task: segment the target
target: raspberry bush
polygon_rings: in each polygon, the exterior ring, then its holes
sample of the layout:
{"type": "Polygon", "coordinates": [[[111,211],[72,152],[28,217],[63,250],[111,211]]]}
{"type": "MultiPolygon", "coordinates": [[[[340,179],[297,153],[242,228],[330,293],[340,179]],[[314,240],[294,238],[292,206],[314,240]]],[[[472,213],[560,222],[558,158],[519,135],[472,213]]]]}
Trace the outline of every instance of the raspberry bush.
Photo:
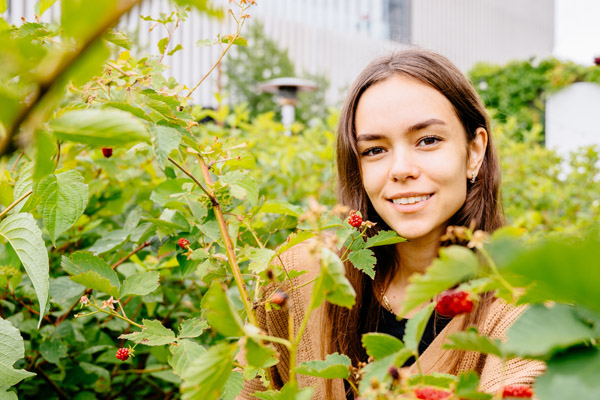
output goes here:
{"type": "MultiPolygon", "coordinates": [[[[254,306],[285,307],[289,293],[277,292],[269,299],[261,299],[262,288],[290,279],[278,258],[284,251],[309,239],[321,259],[323,286],[312,295],[316,305],[324,298],[348,308],[355,302],[352,287],[338,269],[346,261],[373,278],[377,272],[371,248],[403,241],[393,232],[370,233],[371,223],[333,203],[332,149],[336,117],[302,129],[302,135],[282,136],[283,128],[269,113],[250,119],[242,106],[209,111],[190,104],[188,88],[164,76],[163,58],[177,45],[170,42],[173,29],[187,19],[187,4],[209,14],[220,14],[204,2],[179,0],[173,15],[149,16],[168,33],[156,56],[140,55],[123,34],[103,32],[138,1],[115,1],[105,3],[64,1],[62,26],[32,22],[13,28],[0,20],[1,51],[0,102],[0,398],[121,399],[132,398],[234,399],[245,380],[259,374],[268,380],[267,368],[278,360],[269,343],[276,340],[294,353],[303,332],[294,332],[291,338],[269,338],[257,328],[254,306]],[[250,364],[239,371],[235,355],[244,345],[250,364]],[[39,65],[47,66],[42,75],[30,73],[39,65]],[[215,123],[197,123],[209,116],[215,123]]],[[[367,333],[362,340],[372,360],[368,365],[350,366],[348,357],[334,353],[314,364],[292,366],[290,382],[283,391],[264,394],[270,398],[302,398],[312,389],[296,387],[296,374],[348,379],[351,374],[362,377],[356,384],[360,398],[442,396],[451,399],[499,399],[504,393],[479,393],[477,376],[471,372],[458,376],[407,376],[399,366],[417,353],[423,324],[436,311],[469,312],[472,299],[490,291],[510,302],[532,304],[509,332],[505,343],[480,336],[474,329],[451,336],[447,347],[491,353],[505,362],[517,356],[544,361],[548,368],[532,388],[537,399],[600,398],[598,381],[600,314],[597,297],[600,240],[597,231],[577,230],[577,240],[556,234],[548,241],[509,227],[490,236],[458,227],[448,232],[449,243],[424,276],[412,276],[403,311],[430,303],[410,320],[403,340],[367,333]]],[[[225,51],[238,40],[250,0],[232,4],[238,30],[219,39],[225,51]]],[[[581,219],[591,220],[597,211],[566,197],[563,203],[581,219]]],[[[521,180],[506,183],[515,204],[526,204],[521,180]]],[[[597,174],[591,149],[583,173],[587,183],[597,174]]]]}

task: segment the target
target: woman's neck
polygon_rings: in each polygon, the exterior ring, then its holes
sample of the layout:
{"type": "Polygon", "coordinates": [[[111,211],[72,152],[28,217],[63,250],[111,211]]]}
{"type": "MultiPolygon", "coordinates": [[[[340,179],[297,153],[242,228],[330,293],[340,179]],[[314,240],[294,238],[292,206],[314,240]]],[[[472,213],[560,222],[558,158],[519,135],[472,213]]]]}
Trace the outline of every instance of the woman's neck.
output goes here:
{"type": "Polygon", "coordinates": [[[409,277],[415,273],[424,273],[437,256],[440,244],[439,240],[418,239],[413,241],[408,241],[397,244],[398,266],[397,271],[392,279],[396,284],[407,285],[409,277]]]}

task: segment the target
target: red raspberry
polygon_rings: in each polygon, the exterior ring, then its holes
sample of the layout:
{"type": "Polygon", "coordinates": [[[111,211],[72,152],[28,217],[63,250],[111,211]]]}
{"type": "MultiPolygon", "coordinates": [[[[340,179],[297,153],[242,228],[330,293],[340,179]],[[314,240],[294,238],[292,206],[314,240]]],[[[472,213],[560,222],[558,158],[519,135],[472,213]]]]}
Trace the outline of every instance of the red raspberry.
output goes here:
{"type": "Polygon", "coordinates": [[[277,290],[272,294],[270,299],[270,303],[282,306],[284,305],[288,297],[288,295],[284,292],[280,290],[277,290]]]}
{"type": "Polygon", "coordinates": [[[112,156],[113,152],[113,148],[111,147],[102,147],[102,152],[105,158],[110,158],[112,156]]]}
{"type": "Polygon", "coordinates": [[[355,228],[359,228],[362,224],[363,221],[361,216],[357,214],[354,212],[352,212],[348,219],[348,222],[351,226],[355,228]]]}
{"type": "Polygon", "coordinates": [[[126,361],[129,357],[129,349],[127,348],[120,348],[117,350],[116,357],[116,358],[122,361],[126,361]]]}
{"type": "Polygon", "coordinates": [[[600,66],[600,55],[599,57],[595,57],[594,59],[594,63],[596,66],[600,66]]]}
{"type": "Polygon", "coordinates": [[[451,395],[452,393],[446,391],[433,388],[429,387],[422,387],[424,388],[419,388],[414,391],[415,394],[418,399],[429,400],[441,400],[445,399],[451,395]]]}
{"type": "Polygon", "coordinates": [[[474,306],[473,301],[469,299],[469,293],[462,291],[450,290],[443,293],[437,303],[436,310],[441,315],[449,317],[453,317],[459,314],[471,312],[474,306]]]}
{"type": "Polygon", "coordinates": [[[533,390],[529,386],[525,385],[511,385],[503,387],[502,398],[533,398],[533,390]]]}
{"type": "Polygon", "coordinates": [[[187,239],[183,238],[180,238],[178,241],[178,245],[183,249],[185,250],[190,243],[187,239]]]}

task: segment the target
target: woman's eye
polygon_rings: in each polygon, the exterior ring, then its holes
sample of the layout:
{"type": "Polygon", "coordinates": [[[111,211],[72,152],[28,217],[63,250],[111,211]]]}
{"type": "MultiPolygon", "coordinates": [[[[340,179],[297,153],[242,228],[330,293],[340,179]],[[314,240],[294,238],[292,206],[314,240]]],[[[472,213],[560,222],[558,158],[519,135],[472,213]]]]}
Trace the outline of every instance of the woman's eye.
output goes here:
{"type": "Polygon", "coordinates": [[[384,149],[380,147],[376,147],[365,150],[360,154],[363,156],[372,156],[380,154],[384,152],[384,149]]]}
{"type": "Polygon", "coordinates": [[[420,146],[428,146],[433,145],[439,142],[440,140],[439,138],[431,136],[432,137],[426,137],[421,139],[418,144],[420,146]]]}

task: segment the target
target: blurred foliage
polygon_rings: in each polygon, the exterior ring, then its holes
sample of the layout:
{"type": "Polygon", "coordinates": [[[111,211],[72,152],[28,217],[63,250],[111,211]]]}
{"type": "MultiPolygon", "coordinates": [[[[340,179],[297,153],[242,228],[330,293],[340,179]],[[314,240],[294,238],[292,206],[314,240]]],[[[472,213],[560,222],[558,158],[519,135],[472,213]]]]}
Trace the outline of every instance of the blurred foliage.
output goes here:
{"type": "Polygon", "coordinates": [[[543,127],[539,139],[543,144],[543,131],[545,104],[547,96],[575,82],[595,82],[600,84],[600,67],[596,66],[585,67],[571,62],[564,62],[554,58],[537,61],[529,60],[510,62],[505,65],[492,65],[485,63],[479,63],[469,72],[468,76],[481,96],[490,113],[496,121],[504,123],[513,117],[517,122],[516,128],[511,132],[513,140],[524,140],[523,132],[531,131],[537,123],[543,127]]]}

